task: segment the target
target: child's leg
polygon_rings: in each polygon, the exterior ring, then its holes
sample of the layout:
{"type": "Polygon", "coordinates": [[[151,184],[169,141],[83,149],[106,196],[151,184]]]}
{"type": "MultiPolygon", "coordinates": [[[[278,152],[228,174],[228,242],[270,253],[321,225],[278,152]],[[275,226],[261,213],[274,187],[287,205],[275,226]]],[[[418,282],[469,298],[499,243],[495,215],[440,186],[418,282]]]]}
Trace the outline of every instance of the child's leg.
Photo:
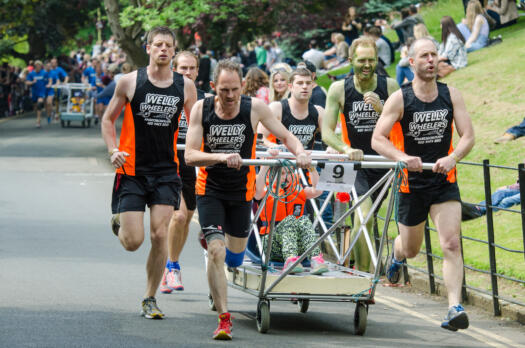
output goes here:
{"type": "MultiPolygon", "coordinates": [[[[296,231],[298,245],[299,247],[298,254],[304,253],[309,247],[315,243],[319,236],[316,233],[310,220],[307,216],[303,216],[297,219],[295,224],[297,232],[296,231]]],[[[315,256],[321,254],[321,250],[319,245],[317,245],[308,256],[315,256]]]]}

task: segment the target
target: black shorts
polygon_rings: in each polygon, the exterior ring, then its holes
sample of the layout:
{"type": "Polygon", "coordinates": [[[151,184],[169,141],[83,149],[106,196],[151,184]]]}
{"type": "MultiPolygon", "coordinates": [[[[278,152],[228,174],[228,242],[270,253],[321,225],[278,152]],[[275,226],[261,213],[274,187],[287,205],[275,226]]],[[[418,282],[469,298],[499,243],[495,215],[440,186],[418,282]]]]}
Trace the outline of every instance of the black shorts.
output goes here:
{"type": "Polygon", "coordinates": [[[117,174],[115,177],[112,196],[112,210],[113,214],[129,211],[145,211],[145,206],[151,207],[153,205],[170,205],[177,209],[179,208],[180,198],[181,182],[179,176],[176,174],[153,176],[155,175],[132,176],[117,174]]]}
{"type": "Polygon", "coordinates": [[[184,159],[184,151],[178,151],[177,153],[179,161],[179,173],[182,180],[182,195],[184,199],[186,206],[188,210],[195,210],[196,206],[196,195],[195,191],[196,179],[196,174],[195,167],[187,166],[184,159]]]}
{"type": "Polygon", "coordinates": [[[461,202],[459,189],[457,183],[449,183],[423,191],[419,191],[408,193],[399,192],[399,206],[398,215],[400,223],[406,226],[414,226],[419,224],[427,219],[430,208],[432,205],[442,203],[449,201],[456,201],[461,202]]]}
{"type": "MultiPolygon", "coordinates": [[[[368,192],[388,171],[387,170],[367,169],[361,169],[357,171],[356,180],[354,185],[358,196],[362,196],[368,192]]],[[[382,187],[379,187],[371,196],[372,200],[375,201],[381,191],[382,187]]],[[[388,195],[388,191],[387,191],[378,207],[380,206],[382,202],[388,195]]]]}
{"type": "Polygon", "coordinates": [[[205,195],[203,196],[199,195],[197,198],[197,203],[200,226],[205,227],[212,226],[216,226],[226,234],[234,237],[243,238],[248,237],[251,225],[251,217],[252,201],[227,200],[205,195]]]}

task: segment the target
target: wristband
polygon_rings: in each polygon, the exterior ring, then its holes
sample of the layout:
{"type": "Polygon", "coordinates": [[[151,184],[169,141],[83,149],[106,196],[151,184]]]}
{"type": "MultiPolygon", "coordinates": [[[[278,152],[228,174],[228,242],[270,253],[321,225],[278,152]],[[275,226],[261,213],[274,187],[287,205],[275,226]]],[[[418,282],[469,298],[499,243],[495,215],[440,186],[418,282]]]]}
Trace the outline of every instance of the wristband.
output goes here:
{"type": "Polygon", "coordinates": [[[450,155],[450,157],[452,157],[455,161],[456,163],[459,162],[460,159],[457,154],[454,153],[456,152],[452,152],[450,155]]]}
{"type": "Polygon", "coordinates": [[[108,151],[109,156],[111,156],[115,153],[120,151],[119,150],[118,148],[115,148],[110,151],[108,151]]]}

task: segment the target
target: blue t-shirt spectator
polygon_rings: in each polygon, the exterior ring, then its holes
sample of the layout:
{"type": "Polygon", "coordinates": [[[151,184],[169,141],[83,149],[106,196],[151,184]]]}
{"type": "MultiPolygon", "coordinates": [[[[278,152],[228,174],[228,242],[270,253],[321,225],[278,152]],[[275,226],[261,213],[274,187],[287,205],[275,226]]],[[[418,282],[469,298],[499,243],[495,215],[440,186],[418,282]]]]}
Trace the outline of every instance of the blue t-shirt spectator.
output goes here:
{"type": "Polygon", "coordinates": [[[96,78],[97,80],[96,72],[94,68],[90,66],[91,67],[86,68],[83,73],[83,76],[86,76],[88,80],[88,83],[92,86],[96,86],[96,78]]]}

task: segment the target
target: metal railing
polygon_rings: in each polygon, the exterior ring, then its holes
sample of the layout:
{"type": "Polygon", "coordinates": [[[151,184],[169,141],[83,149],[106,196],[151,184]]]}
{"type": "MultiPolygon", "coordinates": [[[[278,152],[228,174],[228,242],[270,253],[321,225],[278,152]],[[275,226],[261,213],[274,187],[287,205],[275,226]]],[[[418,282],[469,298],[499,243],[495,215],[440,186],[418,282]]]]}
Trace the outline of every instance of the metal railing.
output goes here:
{"type": "MultiPolygon", "coordinates": [[[[524,280],[509,276],[498,272],[496,253],[496,249],[511,253],[517,253],[525,255],[525,205],[521,204],[519,210],[501,208],[493,206],[492,197],[490,169],[495,168],[518,171],[520,198],[523,203],[525,199],[525,168],[523,163],[519,164],[518,169],[510,167],[493,165],[489,165],[489,160],[484,160],[482,164],[477,163],[461,162],[462,165],[474,165],[483,167],[483,174],[486,209],[487,235],[487,240],[480,239],[461,235],[461,248],[463,257],[463,240],[466,240],[487,245],[488,249],[489,263],[489,270],[484,270],[464,263],[464,268],[474,272],[485,274],[490,276],[491,282],[491,290],[487,291],[467,284],[464,275],[462,294],[463,300],[467,301],[467,289],[487,295],[492,297],[494,316],[501,316],[501,309],[500,300],[510,303],[525,307],[525,303],[499,294],[498,279],[503,279],[520,284],[525,284],[524,280]],[[495,243],[495,235],[493,214],[495,209],[514,213],[521,214],[523,241],[523,250],[512,249],[495,243]]],[[[434,259],[438,259],[443,260],[443,257],[436,255],[432,253],[431,236],[431,232],[437,232],[436,229],[429,227],[427,219],[425,231],[425,248],[419,252],[426,256],[427,270],[411,265],[406,265],[406,267],[428,274],[429,284],[429,290],[432,294],[436,293],[435,279],[444,279],[434,273],[434,259]]],[[[405,267],[405,276],[409,275],[405,267]]],[[[406,276],[405,280],[409,280],[406,276]]]]}

